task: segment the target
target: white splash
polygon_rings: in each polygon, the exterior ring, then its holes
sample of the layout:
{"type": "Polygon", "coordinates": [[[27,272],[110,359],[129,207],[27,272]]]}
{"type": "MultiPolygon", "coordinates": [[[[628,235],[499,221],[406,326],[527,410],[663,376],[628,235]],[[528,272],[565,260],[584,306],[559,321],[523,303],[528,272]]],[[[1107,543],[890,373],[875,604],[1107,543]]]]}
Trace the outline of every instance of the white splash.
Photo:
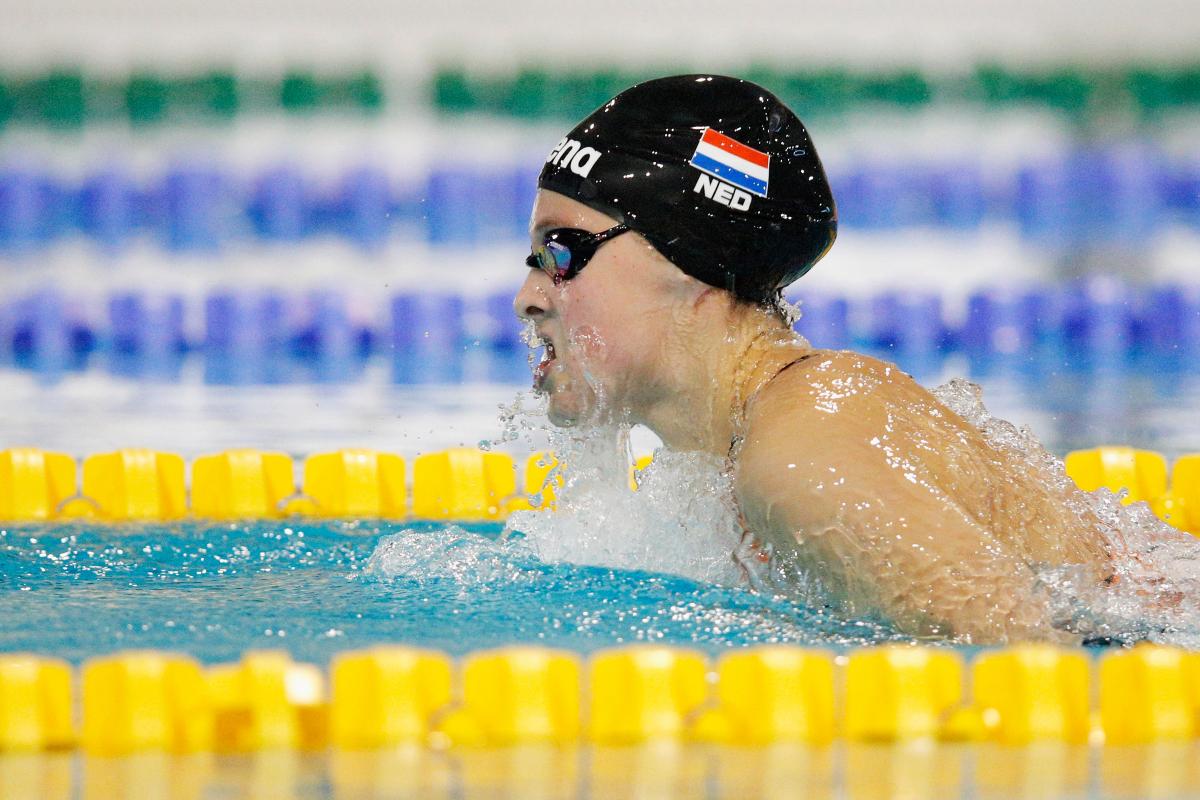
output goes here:
{"type": "Polygon", "coordinates": [[[451,524],[442,530],[420,532],[407,529],[381,539],[363,570],[366,575],[385,580],[402,577],[421,582],[450,581],[464,593],[480,591],[536,581],[538,574],[533,557],[520,542],[498,542],[451,524]]]}
{"type": "Polygon", "coordinates": [[[675,453],[660,448],[651,465],[637,475],[638,491],[630,489],[631,455],[628,429],[611,427],[589,430],[586,434],[550,433],[552,448],[559,458],[562,485],[555,490],[556,511],[513,513],[506,528],[523,534],[530,547],[542,560],[671,573],[698,580],[729,585],[743,583],[744,571],[734,556],[742,538],[729,477],[721,460],[695,453],[675,453]]]}
{"type": "Polygon", "coordinates": [[[1057,617],[1063,626],[1090,638],[1108,637],[1125,642],[1143,639],[1192,648],[1200,647],[1200,540],[1157,519],[1144,501],[1123,505],[1121,495],[1102,489],[1095,492],[1080,492],[1065,472],[1062,461],[1047,451],[1030,429],[993,417],[984,406],[980,386],[958,378],[933,390],[938,399],[977,428],[994,448],[1017,456],[1046,481],[1064,490],[1076,515],[1098,518],[1114,553],[1119,554],[1114,563],[1115,578],[1107,586],[1079,580],[1071,569],[1042,568],[1038,575],[1055,599],[1057,617]]]}

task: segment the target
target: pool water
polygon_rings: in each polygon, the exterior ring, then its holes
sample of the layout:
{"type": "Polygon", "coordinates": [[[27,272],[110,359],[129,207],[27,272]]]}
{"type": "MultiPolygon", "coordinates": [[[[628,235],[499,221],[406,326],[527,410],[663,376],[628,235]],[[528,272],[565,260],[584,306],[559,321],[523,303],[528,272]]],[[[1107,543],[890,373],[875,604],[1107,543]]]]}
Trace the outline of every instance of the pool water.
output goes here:
{"type": "MultiPolygon", "coordinates": [[[[550,429],[540,403],[515,386],[397,387],[371,384],[342,392],[303,385],[268,387],[153,386],[114,392],[115,385],[85,374],[79,382],[23,395],[20,420],[0,421],[0,432],[12,445],[20,427],[38,434],[30,444],[82,454],[116,446],[149,445],[194,455],[240,444],[303,454],[343,446],[366,446],[406,453],[460,444],[506,449],[520,456],[542,448],[570,454],[575,474],[555,514],[516,515],[509,536],[501,525],[296,520],[217,524],[193,521],[167,525],[104,525],[93,523],[0,526],[0,595],[8,612],[0,620],[0,651],[28,650],[78,661],[122,648],[182,650],[208,663],[236,659],[247,649],[276,646],[321,664],[340,651],[384,643],[424,645],[457,654],[518,641],[586,651],[643,640],[693,646],[713,654],[729,647],[778,642],[846,648],[906,638],[880,620],[835,613],[817,596],[787,591],[739,568],[740,529],[718,464],[703,464],[687,454],[660,453],[640,492],[627,491],[629,452],[645,451],[624,432],[582,435],[550,429]]],[[[1186,450],[1199,431],[1188,416],[1196,376],[1138,371],[1023,370],[1011,365],[984,374],[984,399],[1058,445],[1099,445],[1087,423],[1128,427],[1123,443],[1156,443],[1170,456],[1186,450]]],[[[1111,498],[1096,498],[1101,515],[1126,534],[1150,571],[1169,567],[1174,588],[1192,605],[1200,605],[1200,543],[1121,507],[1111,498]]],[[[1106,607],[1092,630],[1143,635],[1170,627],[1174,643],[1200,642],[1200,618],[1180,607],[1176,620],[1154,620],[1134,589],[1165,594],[1169,589],[1130,573],[1130,592],[1084,597],[1073,588],[1062,594],[1066,609],[1106,607]]],[[[939,388],[944,401],[983,429],[995,422],[968,383],[939,388]]],[[[1032,461],[1051,458],[1039,444],[1002,424],[988,436],[1032,461]]],[[[950,361],[919,377],[924,383],[959,366],[950,361]]],[[[1070,587],[1070,577],[1043,576],[1070,587]]]]}
{"type": "Polygon", "coordinates": [[[148,648],[188,652],[204,662],[235,660],[248,648],[285,648],[297,658],[324,664],[339,651],[397,642],[436,648],[454,655],[514,642],[536,643],[585,653],[611,645],[644,641],[691,645],[714,655],[731,646],[778,642],[846,647],[903,638],[879,621],[844,620],[781,598],[660,573],[542,561],[519,536],[501,540],[501,526],[342,522],[223,524],[188,523],[173,525],[0,527],[0,651],[31,651],[77,661],[121,649],[148,648]]]}

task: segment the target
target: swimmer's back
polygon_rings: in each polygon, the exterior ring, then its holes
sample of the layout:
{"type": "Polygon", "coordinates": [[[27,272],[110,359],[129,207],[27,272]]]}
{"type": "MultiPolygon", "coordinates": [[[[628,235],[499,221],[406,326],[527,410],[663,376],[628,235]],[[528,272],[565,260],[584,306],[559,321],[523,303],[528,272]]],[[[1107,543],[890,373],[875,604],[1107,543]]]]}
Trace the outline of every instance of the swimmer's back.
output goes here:
{"type": "Polygon", "coordinates": [[[820,438],[832,414],[842,417],[836,430],[891,454],[892,463],[961,507],[977,522],[1017,548],[1026,561],[1041,563],[1088,563],[1107,559],[1107,546],[1093,519],[1082,519],[1070,508],[1066,494],[1040,465],[990,445],[980,430],[959,416],[895,365],[852,351],[813,350],[788,360],[755,401],[769,403],[775,412],[795,417],[799,426],[808,421],[811,435],[828,447],[836,447],[839,442],[820,438]]]}
{"type": "Polygon", "coordinates": [[[858,611],[878,610],[895,619],[902,629],[918,634],[961,635],[979,643],[1055,636],[1046,609],[1035,597],[1035,567],[1078,563],[1093,569],[1097,582],[1108,574],[1109,555],[1099,528],[1076,519],[1037,469],[987,443],[982,434],[892,364],[845,350],[780,353],[776,372],[747,407],[745,440],[737,463],[736,490],[748,527],[769,542],[795,546],[796,558],[819,577],[828,576],[833,592],[858,611]]]}

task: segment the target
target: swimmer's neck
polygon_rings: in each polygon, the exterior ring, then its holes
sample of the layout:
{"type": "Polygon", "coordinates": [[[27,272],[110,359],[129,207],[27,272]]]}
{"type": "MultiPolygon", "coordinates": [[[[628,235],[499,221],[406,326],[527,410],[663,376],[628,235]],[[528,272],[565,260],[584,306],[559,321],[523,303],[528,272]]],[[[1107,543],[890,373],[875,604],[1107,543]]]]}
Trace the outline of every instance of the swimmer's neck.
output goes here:
{"type": "Polygon", "coordinates": [[[644,409],[637,420],[655,432],[669,449],[683,451],[702,451],[723,458],[729,455],[734,438],[740,431],[747,402],[788,363],[812,348],[775,315],[757,308],[740,305],[728,305],[724,308],[699,309],[697,319],[680,331],[681,341],[674,347],[664,348],[665,353],[686,353],[690,358],[673,358],[672,363],[662,365],[666,391],[657,392],[657,400],[644,409]]]}

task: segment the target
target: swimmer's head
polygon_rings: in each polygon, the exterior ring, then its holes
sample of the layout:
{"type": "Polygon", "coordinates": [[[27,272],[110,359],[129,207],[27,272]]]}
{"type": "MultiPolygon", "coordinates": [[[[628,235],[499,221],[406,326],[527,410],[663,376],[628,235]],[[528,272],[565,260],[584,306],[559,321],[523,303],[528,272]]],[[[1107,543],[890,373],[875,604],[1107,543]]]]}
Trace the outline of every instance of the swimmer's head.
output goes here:
{"type": "Polygon", "coordinates": [[[742,300],[766,302],[811,268],[829,249],[836,235],[836,208],[823,168],[803,123],[777,97],[758,85],[738,79],[711,75],[688,75],[651,80],[624,91],[580,122],[552,151],[539,177],[539,189],[560,193],[598,211],[638,232],[679,269],[711,286],[728,290],[742,300]]]}
{"type": "MultiPolygon", "coordinates": [[[[556,280],[549,270],[532,268],[515,299],[516,314],[533,323],[538,337],[546,343],[546,355],[535,372],[535,387],[548,397],[548,413],[553,423],[565,426],[626,420],[655,401],[664,371],[678,365],[680,354],[664,351],[685,336],[692,315],[687,312],[711,288],[680,271],[638,233],[630,231],[613,236],[596,247],[582,269],[568,280],[556,280]]],[[[610,231],[619,223],[609,215],[557,193],[540,191],[534,203],[530,237],[535,246],[544,242],[549,231],[572,231],[574,237],[610,231]]]]}
{"type": "Polygon", "coordinates": [[[644,421],[644,412],[662,399],[658,395],[687,381],[674,380],[704,359],[703,351],[734,322],[728,312],[770,303],[786,285],[809,269],[830,247],[836,232],[836,213],[821,165],[800,121],[770,93],[749,82],[715,76],[685,76],[646,82],[623,92],[579,124],[553,151],[542,172],[531,222],[532,269],[514,304],[519,315],[534,322],[538,335],[551,344],[534,380],[548,397],[551,421],[561,425],[622,420],[644,421]]]}

